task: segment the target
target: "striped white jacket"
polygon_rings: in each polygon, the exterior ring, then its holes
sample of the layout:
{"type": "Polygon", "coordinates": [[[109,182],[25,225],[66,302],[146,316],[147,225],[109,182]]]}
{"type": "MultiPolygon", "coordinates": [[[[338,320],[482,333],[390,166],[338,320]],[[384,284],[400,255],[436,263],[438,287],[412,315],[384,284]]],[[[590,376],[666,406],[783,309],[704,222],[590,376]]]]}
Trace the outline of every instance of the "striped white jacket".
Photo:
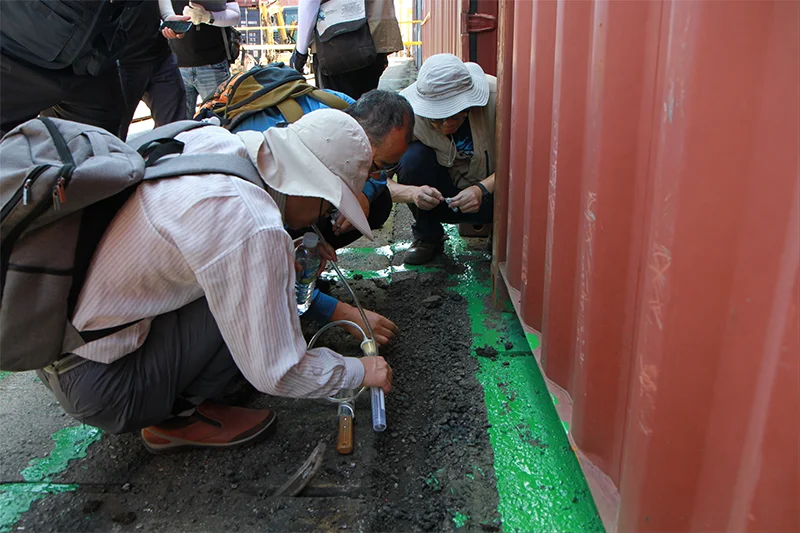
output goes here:
{"type": "MultiPolygon", "coordinates": [[[[74,350],[78,356],[107,364],[136,350],[145,342],[152,318],[205,296],[234,360],[247,379],[262,392],[278,396],[319,397],[335,394],[340,388],[356,388],[362,383],[364,371],[360,361],[320,347],[307,352],[296,309],[292,242],[283,225],[278,206],[264,190],[241,179],[224,175],[204,175],[142,183],[110,224],[93,259],[72,320],[79,331],[107,328],[141,320],[128,328],[74,350]]],[[[184,153],[235,153],[247,159],[247,153],[240,139],[221,128],[207,127],[178,135],[185,144],[184,153]]]]}

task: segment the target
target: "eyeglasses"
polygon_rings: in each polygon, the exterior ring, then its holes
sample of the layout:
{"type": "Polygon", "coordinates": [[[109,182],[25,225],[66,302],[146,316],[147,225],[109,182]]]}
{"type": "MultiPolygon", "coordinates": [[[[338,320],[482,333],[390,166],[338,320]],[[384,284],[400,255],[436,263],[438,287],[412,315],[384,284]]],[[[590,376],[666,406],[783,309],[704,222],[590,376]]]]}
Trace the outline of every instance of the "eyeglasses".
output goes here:
{"type": "Polygon", "coordinates": [[[383,177],[383,173],[390,177],[397,170],[399,166],[399,162],[394,164],[389,165],[382,167],[378,167],[373,161],[372,167],[369,173],[371,177],[383,177]]]}
{"type": "Polygon", "coordinates": [[[430,119],[433,124],[440,126],[449,121],[456,121],[463,120],[469,112],[469,110],[464,110],[449,117],[444,118],[440,119],[430,119]]]}

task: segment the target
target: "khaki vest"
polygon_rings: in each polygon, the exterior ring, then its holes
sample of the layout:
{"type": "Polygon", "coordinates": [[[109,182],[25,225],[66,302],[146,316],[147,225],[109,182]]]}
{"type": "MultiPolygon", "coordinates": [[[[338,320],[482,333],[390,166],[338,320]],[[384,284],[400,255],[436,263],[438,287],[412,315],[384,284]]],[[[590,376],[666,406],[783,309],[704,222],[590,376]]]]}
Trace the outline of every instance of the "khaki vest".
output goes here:
{"type": "Polygon", "coordinates": [[[457,149],[453,140],[436,130],[428,119],[417,115],[415,122],[414,136],[421,142],[435,151],[438,163],[447,168],[451,179],[458,188],[463,189],[484,179],[495,172],[496,93],[496,78],[490,75],[486,75],[489,85],[489,99],[486,106],[470,108],[469,121],[473,139],[474,155],[469,159],[456,159],[457,149]]]}

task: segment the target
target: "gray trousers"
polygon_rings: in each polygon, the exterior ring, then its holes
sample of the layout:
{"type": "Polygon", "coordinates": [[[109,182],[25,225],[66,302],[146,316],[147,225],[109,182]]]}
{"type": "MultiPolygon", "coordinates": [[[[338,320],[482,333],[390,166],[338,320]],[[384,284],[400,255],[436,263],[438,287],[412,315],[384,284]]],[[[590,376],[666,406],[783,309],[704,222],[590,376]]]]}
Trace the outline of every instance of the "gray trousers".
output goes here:
{"type": "Polygon", "coordinates": [[[109,364],[88,361],[58,375],[41,370],[37,372],[43,382],[51,389],[62,407],[68,414],[82,422],[114,434],[138,430],[161,422],[187,407],[218,394],[239,373],[204,297],[175,311],[155,317],[145,343],[137,350],[109,364]]]}

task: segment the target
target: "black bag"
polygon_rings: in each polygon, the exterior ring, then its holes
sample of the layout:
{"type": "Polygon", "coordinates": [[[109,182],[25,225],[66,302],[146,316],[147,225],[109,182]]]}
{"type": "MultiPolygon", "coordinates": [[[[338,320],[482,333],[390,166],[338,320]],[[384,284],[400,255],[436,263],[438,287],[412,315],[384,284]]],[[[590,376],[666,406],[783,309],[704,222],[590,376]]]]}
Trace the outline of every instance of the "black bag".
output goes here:
{"type": "MultiPolygon", "coordinates": [[[[374,64],[377,59],[377,51],[369,29],[368,19],[367,17],[330,27],[321,36],[315,28],[316,52],[320,70],[325,75],[338,75],[368,67],[374,64]]],[[[321,9],[325,6],[326,0],[322,0],[321,9]]]]}
{"type": "Polygon", "coordinates": [[[61,69],[71,66],[76,74],[96,75],[112,64],[124,50],[127,40],[126,32],[121,28],[121,15],[126,7],[141,3],[140,1],[80,0],[39,0],[7,1],[0,1],[0,45],[4,53],[21,60],[48,69],[61,69]]]}

